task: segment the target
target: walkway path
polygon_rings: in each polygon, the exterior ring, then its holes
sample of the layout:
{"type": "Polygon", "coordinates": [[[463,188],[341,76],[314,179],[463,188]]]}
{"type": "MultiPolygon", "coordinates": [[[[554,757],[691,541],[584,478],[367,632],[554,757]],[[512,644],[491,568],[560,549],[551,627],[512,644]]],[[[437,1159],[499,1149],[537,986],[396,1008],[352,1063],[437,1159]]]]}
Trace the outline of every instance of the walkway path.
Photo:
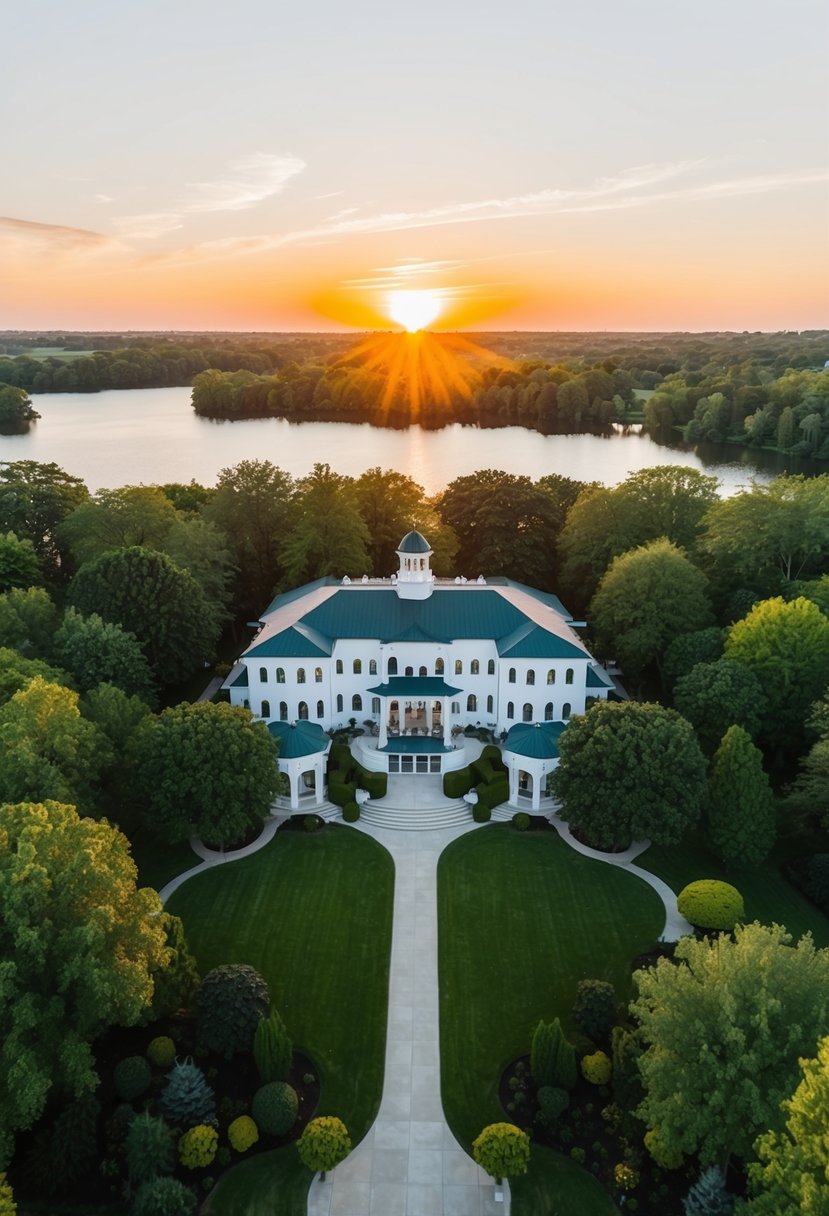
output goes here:
{"type": "Polygon", "coordinates": [[[493,1181],[462,1150],[445,1121],[440,1096],[439,1021],[437,961],[437,861],[447,843],[475,827],[472,823],[457,829],[409,832],[359,825],[392,854],[396,869],[387,1042],[384,1087],[378,1118],[364,1139],[346,1160],[322,1182],[316,1179],[309,1193],[308,1216],[494,1216],[510,1211],[508,1186],[496,1191],[493,1181]]]}

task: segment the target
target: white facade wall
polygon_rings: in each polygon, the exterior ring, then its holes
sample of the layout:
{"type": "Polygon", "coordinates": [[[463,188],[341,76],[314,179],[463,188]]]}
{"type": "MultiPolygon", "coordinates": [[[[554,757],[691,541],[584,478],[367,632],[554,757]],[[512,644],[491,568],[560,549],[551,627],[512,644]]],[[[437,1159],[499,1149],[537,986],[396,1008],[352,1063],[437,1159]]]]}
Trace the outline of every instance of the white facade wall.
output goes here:
{"type": "Polygon", "coordinates": [[[511,659],[507,657],[500,660],[499,726],[506,729],[518,722],[527,721],[562,720],[585,710],[587,672],[591,660],[585,658],[555,659],[511,659]],[[553,705],[552,718],[546,719],[546,708],[549,703],[553,705]],[[524,705],[531,706],[531,715],[525,716],[524,705]],[[534,676],[534,683],[527,682],[529,672],[534,676]],[[572,673],[572,683],[567,683],[568,672],[572,673]],[[552,682],[547,682],[550,672],[554,677],[552,682]],[[513,672],[515,677],[513,682],[510,677],[513,672]]]}

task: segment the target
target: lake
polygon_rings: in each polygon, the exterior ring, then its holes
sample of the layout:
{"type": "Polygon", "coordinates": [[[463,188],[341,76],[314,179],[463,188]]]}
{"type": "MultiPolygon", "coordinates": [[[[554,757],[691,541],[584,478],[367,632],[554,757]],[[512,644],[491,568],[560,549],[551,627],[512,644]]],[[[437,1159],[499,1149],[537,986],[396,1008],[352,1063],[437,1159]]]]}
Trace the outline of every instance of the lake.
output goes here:
{"type": "MultiPolygon", "coordinates": [[[[720,477],[725,496],[756,479],[764,483],[794,464],[780,456],[721,445],[700,445],[695,449],[662,445],[635,429],[606,436],[584,435],[547,436],[519,427],[490,429],[452,424],[441,430],[394,430],[362,424],[257,419],[238,421],[216,421],[197,417],[191,407],[189,387],[113,391],[88,394],[37,394],[32,400],[41,417],[26,434],[0,437],[0,459],[54,462],[85,481],[91,490],[128,484],[196,481],[213,485],[220,470],[246,459],[268,459],[294,476],[307,475],[315,462],[327,462],[339,473],[355,476],[372,467],[393,468],[410,476],[432,494],[459,476],[489,467],[536,478],[551,473],[612,485],[639,469],[661,464],[688,465],[720,477]]],[[[820,470],[801,467],[812,462],[798,462],[797,471],[812,472],[820,470]]]]}

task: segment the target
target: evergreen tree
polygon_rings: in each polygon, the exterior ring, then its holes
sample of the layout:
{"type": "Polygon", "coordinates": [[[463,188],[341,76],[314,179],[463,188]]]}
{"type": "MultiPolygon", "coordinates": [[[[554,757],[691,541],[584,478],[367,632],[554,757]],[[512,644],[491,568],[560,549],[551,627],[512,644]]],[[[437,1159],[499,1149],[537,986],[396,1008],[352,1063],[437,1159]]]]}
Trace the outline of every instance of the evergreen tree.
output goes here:
{"type": "Polygon", "coordinates": [[[537,1088],[552,1087],[570,1091],[578,1080],[574,1046],[565,1037],[559,1018],[556,1018],[548,1024],[540,1020],[532,1038],[530,1069],[537,1088]]]}
{"type": "Polygon", "coordinates": [[[708,826],[709,842],[714,852],[728,865],[755,867],[763,861],[773,846],[776,834],[774,801],[768,778],[763,768],[762,755],[745,730],[735,724],[727,730],[713,759],[709,779],[708,826]]]}
{"type": "Polygon", "coordinates": [[[684,1216],[731,1216],[734,1204],[733,1197],[726,1192],[725,1178],[719,1166],[714,1165],[702,1171],[697,1181],[691,1188],[683,1201],[684,1216]]]}

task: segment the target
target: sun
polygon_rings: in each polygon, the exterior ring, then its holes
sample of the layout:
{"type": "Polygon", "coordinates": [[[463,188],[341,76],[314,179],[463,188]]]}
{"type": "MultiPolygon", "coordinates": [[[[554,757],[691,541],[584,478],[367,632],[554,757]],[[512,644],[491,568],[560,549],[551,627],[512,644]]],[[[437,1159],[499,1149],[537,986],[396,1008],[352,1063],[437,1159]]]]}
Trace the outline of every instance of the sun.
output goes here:
{"type": "Polygon", "coordinates": [[[440,292],[436,290],[420,289],[416,290],[397,290],[389,292],[387,296],[387,305],[390,316],[394,321],[403,326],[406,331],[413,333],[423,329],[437,318],[442,311],[443,303],[440,292]]]}

